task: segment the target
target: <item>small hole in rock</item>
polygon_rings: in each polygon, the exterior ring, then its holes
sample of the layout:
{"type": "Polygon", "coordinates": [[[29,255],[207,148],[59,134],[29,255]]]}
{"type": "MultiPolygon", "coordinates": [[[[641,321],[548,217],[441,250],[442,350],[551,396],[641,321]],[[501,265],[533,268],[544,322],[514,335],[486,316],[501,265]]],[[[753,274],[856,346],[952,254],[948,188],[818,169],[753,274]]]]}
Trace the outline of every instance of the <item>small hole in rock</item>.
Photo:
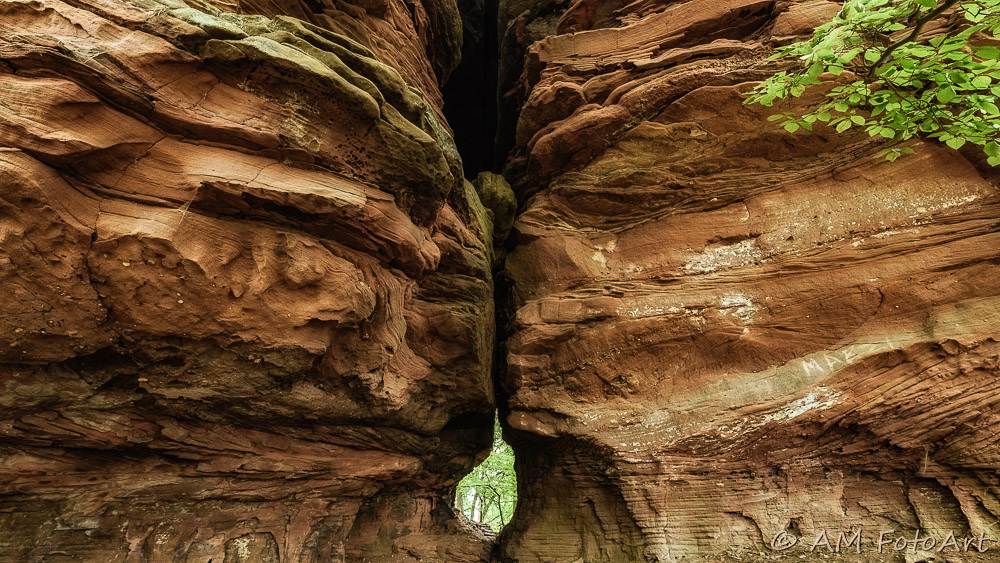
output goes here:
{"type": "Polygon", "coordinates": [[[517,485],[514,467],[514,454],[511,446],[503,440],[499,423],[495,419],[493,446],[490,455],[458,484],[455,497],[456,508],[474,522],[486,525],[496,533],[511,520],[516,505],[517,485]]]}

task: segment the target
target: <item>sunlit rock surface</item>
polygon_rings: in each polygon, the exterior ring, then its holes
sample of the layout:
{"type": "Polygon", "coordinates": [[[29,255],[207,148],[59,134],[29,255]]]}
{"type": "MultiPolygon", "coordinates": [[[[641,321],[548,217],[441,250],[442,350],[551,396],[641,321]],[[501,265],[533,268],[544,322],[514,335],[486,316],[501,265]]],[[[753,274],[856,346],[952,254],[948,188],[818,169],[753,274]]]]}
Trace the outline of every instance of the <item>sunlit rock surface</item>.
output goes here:
{"type": "Polygon", "coordinates": [[[0,4],[0,475],[0,561],[484,561],[489,539],[453,515],[450,496],[453,485],[490,443],[494,403],[490,372],[494,337],[490,216],[467,181],[441,109],[440,85],[457,62],[462,28],[454,2],[240,2],[3,0],[0,4]]]}
{"type": "Polygon", "coordinates": [[[836,4],[747,0],[667,2],[580,0],[566,3],[505,2],[501,7],[501,128],[509,153],[505,172],[522,202],[505,268],[513,286],[503,386],[509,395],[506,417],[519,459],[520,505],[500,544],[503,559],[523,562],[745,560],[771,553],[771,540],[780,533],[801,537],[805,551],[819,534],[865,528],[863,555],[880,561],[874,545],[879,530],[931,534],[941,541],[950,533],[1000,539],[1000,497],[1000,200],[996,186],[974,164],[950,149],[915,142],[916,155],[889,163],[873,157],[880,145],[862,132],[840,136],[826,128],[791,135],[765,120],[775,109],[742,106],[742,94],[778,67],[765,61],[776,41],[807,32],[836,12],[836,4]]]}

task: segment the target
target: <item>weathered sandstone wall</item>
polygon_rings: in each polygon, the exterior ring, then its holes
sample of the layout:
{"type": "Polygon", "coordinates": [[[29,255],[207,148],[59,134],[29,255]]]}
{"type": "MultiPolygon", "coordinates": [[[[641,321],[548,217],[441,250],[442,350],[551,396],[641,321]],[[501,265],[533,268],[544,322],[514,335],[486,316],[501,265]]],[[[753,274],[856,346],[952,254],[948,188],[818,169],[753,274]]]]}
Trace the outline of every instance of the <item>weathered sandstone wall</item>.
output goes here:
{"type": "Polygon", "coordinates": [[[755,560],[778,534],[806,539],[863,526],[867,553],[878,530],[1000,537],[1000,199],[997,178],[976,156],[915,142],[916,154],[889,164],[872,157],[880,146],[865,134],[786,133],[766,121],[769,109],[742,106],[742,94],[778,67],[765,60],[776,44],[807,32],[839,9],[824,0],[504,1],[498,5],[499,52],[491,55],[491,3],[478,0],[0,0],[0,561],[304,561],[555,562],[755,560]],[[520,504],[499,542],[454,513],[451,488],[488,448],[495,407],[518,454],[520,504]],[[496,156],[521,205],[509,239],[514,201],[500,176],[464,180],[491,161],[490,108],[491,70],[477,69],[470,53],[499,68],[496,156]],[[464,169],[445,114],[456,120],[470,164],[464,169]],[[491,268],[506,262],[495,292],[491,268]]]}
{"type": "Polygon", "coordinates": [[[450,489],[490,443],[494,403],[490,371],[494,338],[490,216],[467,181],[443,115],[439,86],[457,62],[462,29],[455,3],[447,0],[339,2],[185,2],[178,0],[3,0],[0,4],[0,529],[1,561],[317,561],[369,560],[482,561],[489,554],[489,538],[453,515],[450,489]]]}
{"type": "Polygon", "coordinates": [[[806,538],[864,527],[867,553],[879,529],[946,537],[949,532],[1000,538],[1000,198],[995,184],[970,162],[952,150],[915,142],[916,155],[889,164],[873,157],[879,146],[865,134],[838,136],[828,129],[789,135],[765,120],[774,109],[742,106],[742,94],[777,68],[764,60],[782,38],[805,33],[837,12],[838,5],[821,1],[697,0],[671,2],[582,0],[571,2],[507,2],[502,5],[501,142],[512,147],[505,169],[522,202],[505,274],[513,281],[504,404],[519,462],[521,506],[500,540],[504,561],[669,561],[715,557],[749,560],[781,532],[806,538]]]}

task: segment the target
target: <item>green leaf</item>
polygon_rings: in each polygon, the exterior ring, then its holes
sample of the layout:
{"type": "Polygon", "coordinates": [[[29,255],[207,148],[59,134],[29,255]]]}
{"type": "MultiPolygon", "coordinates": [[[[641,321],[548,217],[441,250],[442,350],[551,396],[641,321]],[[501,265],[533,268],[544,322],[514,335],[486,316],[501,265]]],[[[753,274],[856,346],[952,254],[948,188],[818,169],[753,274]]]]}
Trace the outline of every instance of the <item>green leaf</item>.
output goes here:
{"type": "MultiPolygon", "coordinates": [[[[842,133],[853,127],[861,127],[871,136],[903,141],[920,134],[954,148],[968,143],[989,146],[989,159],[1000,159],[1000,115],[1000,44],[994,44],[1000,32],[1000,0],[960,0],[955,10],[966,22],[949,21],[948,12],[937,11],[945,0],[846,0],[839,14],[829,22],[816,28],[811,39],[777,48],[778,57],[789,62],[783,69],[754,89],[747,102],[770,106],[777,100],[805,95],[823,73],[842,74],[849,70],[856,76],[849,84],[839,80],[825,86],[826,101],[815,108],[789,111],[769,119],[792,133],[810,127],[814,122],[825,122],[842,133]],[[918,42],[890,43],[908,34],[916,22],[928,23],[918,42]],[[921,22],[933,12],[934,18],[921,22]],[[872,41],[881,37],[888,41],[872,41]]],[[[882,154],[891,161],[913,150],[905,146],[882,154]]]]}
{"type": "Polygon", "coordinates": [[[947,140],[946,145],[954,149],[958,149],[962,147],[966,143],[965,139],[957,137],[952,138],[947,140]]]}
{"type": "Polygon", "coordinates": [[[850,62],[861,52],[861,48],[855,48],[848,51],[839,57],[838,58],[838,62],[842,64],[846,64],[850,62]]]}
{"type": "Polygon", "coordinates": [[[957,94],[951,86],[947,86],[937,91],[936,96],[938,101],[945,104],[949,103],[957,97],[957,94]]]}
{"type": "Polygon", "coordinates": [[[993,60],[1000,59],[1000,48],[993,46],[987,46],[983,47],[978,47],[974,49],[975,55],[984,59],[991,59],[993,60]]]}
{"type": "Polygon", "coordinates": [[[991,85],[992,81],[990,77],[986,76],[975,76],[971,81],[972,86],[978,89],[986,89],[991,85]]]}

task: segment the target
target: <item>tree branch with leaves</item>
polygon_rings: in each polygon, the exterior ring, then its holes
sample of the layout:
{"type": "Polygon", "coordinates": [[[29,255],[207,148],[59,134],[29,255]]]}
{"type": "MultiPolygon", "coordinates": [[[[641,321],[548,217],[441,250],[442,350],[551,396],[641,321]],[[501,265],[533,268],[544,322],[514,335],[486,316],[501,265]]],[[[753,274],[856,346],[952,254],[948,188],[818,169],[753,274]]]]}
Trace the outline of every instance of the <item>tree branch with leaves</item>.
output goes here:
{"type": "Polygon", "coordinates": [[[997,105],[1000,94],[1000,0],[848,0],[834,20],[816,29],[811,39],[779,48],[773,59],[794,60],[794,68],[776,73],[750,93],[746,102],[772,107],[777,100],[800,96],[809,88],[830,79],[836,83],[826,91],[824,102],[806,112],[788,111],[770,116],[788,131],[811,130],[817,122],[826,123],[840,132],[862,126],[869,135],[897,142],[879,153],[891,161],[913,150],[897,144],[915,137],[935,140],[957,150],[969,142],[982,147],[990,165],[1000,165],[1000,110],[997,105]]]}

